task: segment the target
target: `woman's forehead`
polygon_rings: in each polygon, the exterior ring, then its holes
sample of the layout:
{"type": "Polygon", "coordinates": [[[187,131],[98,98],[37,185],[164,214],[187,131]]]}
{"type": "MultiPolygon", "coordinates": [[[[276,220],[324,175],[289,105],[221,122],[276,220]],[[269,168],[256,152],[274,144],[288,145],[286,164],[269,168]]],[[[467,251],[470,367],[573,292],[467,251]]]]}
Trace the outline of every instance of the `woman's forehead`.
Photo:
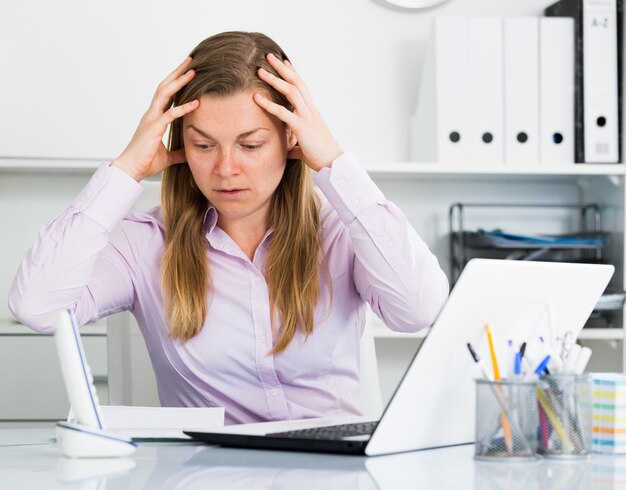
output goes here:
{"type": "Polygon", "coordinates": [[[252,135],[259,136],[266,135],[270,132],[279,130],[282,124],[278,119],[269,114],[254,102],[253,92],[249,91],[227,96],[215,96],[205,95],[200,98],[200,105],[196,110],[184,116],[184,127],[186,132],[191,129],[192,133],[207,137],[217,138],[222,137],[234,137],[238,138],[252,135]]]}

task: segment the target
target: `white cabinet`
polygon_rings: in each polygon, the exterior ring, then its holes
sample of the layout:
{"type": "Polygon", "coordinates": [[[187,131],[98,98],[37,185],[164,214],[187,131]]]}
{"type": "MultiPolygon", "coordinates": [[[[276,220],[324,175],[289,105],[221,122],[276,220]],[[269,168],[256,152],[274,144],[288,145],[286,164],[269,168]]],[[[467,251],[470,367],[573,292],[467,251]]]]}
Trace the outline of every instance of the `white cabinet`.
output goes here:
{"type": "MultiPolygon", "coordinates": [[[[69,405],[63,382],[53,336],[36,334],[22,325],[4,323],[0,328],[0,391],[0,421],[37,420],[62,420],[67,417],[69,405]]],[[[103,403],[108,403],[106,344],[106,326],[102,323],[83,328],[83,344],[91,367],[98,396],[103,403]]]]}

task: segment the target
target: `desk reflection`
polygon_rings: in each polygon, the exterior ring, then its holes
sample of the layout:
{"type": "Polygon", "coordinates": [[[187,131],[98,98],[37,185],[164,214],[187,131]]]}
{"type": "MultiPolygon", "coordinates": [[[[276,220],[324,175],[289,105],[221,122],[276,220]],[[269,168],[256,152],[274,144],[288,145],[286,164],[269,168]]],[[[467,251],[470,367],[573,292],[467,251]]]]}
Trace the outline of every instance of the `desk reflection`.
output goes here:
{"type": "Polygon", "coordinates": [[[69,460],[59,457],[56,483],[82,489],[182,489],[219,488],[240,489],[261,488],[306,490],[363,489],[425,489],[448,490],[468,489],[543,490],[583,490],[626,489],[626,458],[599,456],[586,460],[564,461],[543,459],[533,463],[511,463],[474,461],[472,445],[367,458],[363,457],[270,451],[231,449],[191,444],[171,445],[150,444],[141,446],[133,459],[135,467],[127,461],[112,462],[100,468],[94,463],[90,477],[88,464],[79,460],[69,460]]]}

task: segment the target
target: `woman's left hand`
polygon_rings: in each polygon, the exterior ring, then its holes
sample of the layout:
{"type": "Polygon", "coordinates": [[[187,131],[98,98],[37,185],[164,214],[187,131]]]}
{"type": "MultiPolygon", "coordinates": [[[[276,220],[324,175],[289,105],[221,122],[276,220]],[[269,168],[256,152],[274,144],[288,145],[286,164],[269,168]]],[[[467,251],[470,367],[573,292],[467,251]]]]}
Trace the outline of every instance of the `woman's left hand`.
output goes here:
{"type": "Polygon", "coordinates": [[[262,94],[257,92],[254,93],[254,100],[261,107],[287,124],[296,137],[298,144],[288,153],[288,158],[301,159],[311,168],[317,171],[325,167],[330,167],[333,161],[343,153],[314,104],[306,86],[292,65],[287,61],[282,61],[270,53],[266,58],[282,79],[261,68],[257,72],[261,79],[286,96],[293,107],[293,112],[282,106],[273,102],[262,94]]]}

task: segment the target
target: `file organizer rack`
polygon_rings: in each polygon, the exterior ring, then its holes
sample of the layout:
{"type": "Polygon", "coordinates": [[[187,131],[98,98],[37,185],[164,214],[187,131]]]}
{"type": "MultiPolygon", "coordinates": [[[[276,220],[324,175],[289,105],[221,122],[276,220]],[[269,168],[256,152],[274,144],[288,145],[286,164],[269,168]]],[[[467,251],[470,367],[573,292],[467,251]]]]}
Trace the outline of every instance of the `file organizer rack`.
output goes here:
{"type": "Polygon", "coordinates": [[[513,253],[522,260],[533,260],[542,258],[550,251],[579,250],[586,251],[586,259],[593,262],[601,262],[603,258],[602,251],[606,234],[602,232],[602,222],[601,215],[598,205],[594,203],[584,204],[548,204],[526,203],[464,203],[456,202],[449,207],[450,280],[454,286],[463,268],[470,258],[469,250],[502,251],[509,252],[509,259],[513,253]],[[524,208],[567,209],[580,212],[580,232],[566,236],[571,237],[588,238],[587,243],[566,243],[556,239],[554,243],[536,243],[508,240],[471,231],[465,230],[466,212],[477,208],[524,208]]]}

